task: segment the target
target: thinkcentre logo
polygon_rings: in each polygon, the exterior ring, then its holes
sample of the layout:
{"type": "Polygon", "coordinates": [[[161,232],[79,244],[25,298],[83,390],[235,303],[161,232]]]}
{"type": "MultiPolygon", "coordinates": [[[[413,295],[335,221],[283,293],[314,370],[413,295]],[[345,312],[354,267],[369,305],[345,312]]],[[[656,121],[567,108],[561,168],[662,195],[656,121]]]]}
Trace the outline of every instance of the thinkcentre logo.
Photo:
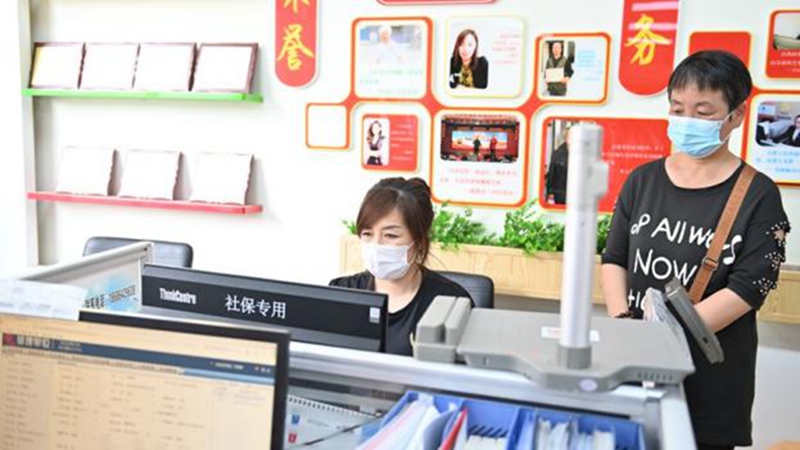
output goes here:
{"type": "Polygon", "coordinates": [[[180,292],[179,290],[168,290],[160,287],[160,299],[166,301],[195,305],[196,303],[196,295],[189,293],[180,292]]]}

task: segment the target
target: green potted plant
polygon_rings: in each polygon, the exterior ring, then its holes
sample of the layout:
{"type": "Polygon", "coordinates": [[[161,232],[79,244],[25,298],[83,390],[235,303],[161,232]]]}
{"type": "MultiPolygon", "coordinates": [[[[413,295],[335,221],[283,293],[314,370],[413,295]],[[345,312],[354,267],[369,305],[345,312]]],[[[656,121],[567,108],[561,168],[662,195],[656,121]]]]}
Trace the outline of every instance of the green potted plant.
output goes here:
{"type": "MultiPolygon", "coordinates": [[[[431,268],[484,274],[494,279],[496,293],[548,299],[560,299],[560,294],[564,237],[564,225],[551,220],[535,208],[535,202],[531,202],[516,210],[507,212],[502,234],[489,233],[483,224],[473,219],[471,209],[467,208],[460,212],[452,211],[446,203],[437,209],[431,233],[433,243],[428,264],[431,268]]],[[[343,221],[351,233],[342,240],[340,268],[344,274],[363,270],[354,222],[343,221]]],[[[605,215],[598,222],[597,254],[604,248],[610,224],[610,216],[605,215]]],[[[595,302],[601,301],[601,293],[597,285],[599,277],[599,261],[598,257],[593,298],[595,302]]]]}

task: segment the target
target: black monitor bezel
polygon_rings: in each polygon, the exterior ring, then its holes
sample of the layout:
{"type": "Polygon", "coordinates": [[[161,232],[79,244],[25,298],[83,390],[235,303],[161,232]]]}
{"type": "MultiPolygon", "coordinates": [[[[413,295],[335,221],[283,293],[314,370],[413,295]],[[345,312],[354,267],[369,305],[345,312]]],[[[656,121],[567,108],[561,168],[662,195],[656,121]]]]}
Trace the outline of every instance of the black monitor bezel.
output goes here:
{"type": "Polygon", "coordinates": [[[387,352],[389,318],[387,294],[366,290],[346,288],[338,286],[320,285],[234,274],[155,264],[145,264],[142,274],[142,306],[154,309],[184,311],[192,316],[190,320],[199,315],[205,316],[197,319],[226,323],[251,323],[255,326],[265,326],[289,330],[295,340],[322,345],[331,345],[360,350],[366,349],[352,346],[333,344],[327,341],[320,341],[300,336],[302,330],[319,331],[311,328],[295,327],[280,324],[227,317],[201,312],[186,310],[180,304],[152,304],[145,296],[145,277],[175,281],[218,285],[222,284],[222,280],[230,282],[237,281],[238,287],[255,285],[274,293],[284,293],[296,290],[307,296],[318,298],[324,298],[326,302],[335,302],[379,307],[381,311],[381,319],[382,327],[377,349],[368,351],[387,352]],[[336,294],[334,296],[316,294],[318,293],[336,294]],[[373,300],[380,300],[373,304],[373,300]]]}
{"type": "Polygon", "coordinates": [[[268,329],[200,321],[149,316],[132,313],[123,313],[84,309],[80,311],[79,321],[89,323],[183,333],[275,343],[277,347],[275,367],[275,378],[272,426],[272,434],[270,444],[271,450],[282,450],[285,437],[285,424],[287,408],[289,360],[289,349],[290,337],[287,331],[279,329],[268,329]]]}

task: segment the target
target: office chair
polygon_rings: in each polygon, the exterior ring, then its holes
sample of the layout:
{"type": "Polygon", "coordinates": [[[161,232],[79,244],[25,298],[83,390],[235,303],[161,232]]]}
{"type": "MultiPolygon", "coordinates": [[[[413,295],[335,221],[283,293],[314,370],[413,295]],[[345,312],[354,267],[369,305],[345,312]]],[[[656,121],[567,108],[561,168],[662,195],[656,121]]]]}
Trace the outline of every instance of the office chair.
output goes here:
{"type": "Polygon", "coordinates": [[[142,241],[149,241],[154,243],[153,264],[177,267],[191,268],[193,259],[193,250],[191,246],[185,243],[162,241],[143,239],[136,239],[112,237],[90,237],[86,243],[83,252],[83,256],[85,256],[134,243],[142,241]]]}
{"type": "Polygon", "coordinates": [[[437,271],[439,274],[463,287],[471,297],[476,307],[481,308],[494,308],[494,284],[492,279],[487,276],[469,273],[442,271],[437,271]]]}

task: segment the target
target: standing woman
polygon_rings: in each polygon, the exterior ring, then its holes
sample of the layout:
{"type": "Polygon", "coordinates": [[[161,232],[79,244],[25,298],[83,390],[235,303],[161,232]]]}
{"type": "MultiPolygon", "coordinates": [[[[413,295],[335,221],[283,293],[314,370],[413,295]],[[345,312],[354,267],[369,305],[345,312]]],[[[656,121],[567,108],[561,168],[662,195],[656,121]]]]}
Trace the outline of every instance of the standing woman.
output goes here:
{"type": "Polygon", "coordinates": [[[380,122],[375,120],[369,124],[366,138],[369,150],[368,153],[367,165],[382,165],[384,162],[382,156],[382,146],[385,139],[380,122]]]}
{"type": "Polygon", "coordinates": [[[485,89],[488,84],[489,61],[483,56],[478,56],[478,38],[476,32],[470,29],[464,29],[457,37],[450,61],[450,66],[449,85],[451,89],[460,86],[471,88],[485,89]]]}
{"type": "MultiPolygon", "coordinates": [[[[668,135],[675,149],[671,156],[640,166],[630,174],[618,198],[605,251],[602,258],[602,284],[608,315],[620,318],[641,316],[643,298],[647,288],[662,289],[675,275],[688,290],[699,271],[727,200],[746,164],[728,150],[728,138],[743,123],[752,83],[747,67],[735,56],[723,51],[703,51],[691,55],[681,62],[671,75],[668,88],[669,110],[668,135]]],[[[756,313],[770,290],[775,288],[785,250],[785,237],[790,228],[778,188],[771,179],[756,172],[736,217],[710,281],[695,308],[702,320],[717,335],[726,356],[723,363],[711,365],[691,337],[687,335],[696,371],[683,383],[699,449],[723,449],[751,445],[751,413],[754,396],[757,340],[756,313]]]]}
{"type": "Polygon", "coordinates": [[[424,180],[417,178],[405,179],[400,177],[383,179],[369,190],[361,205],[356,222],[357,232],[361,242],[363,259],[367,270],[354,275],[337,278],[329,283],[334,286],[367,290],[388,294],[389,327],[387,335],[386,352],[403,355],[412,355],[411,339],[418,322],[437,295],[469,297],[468,293],[459,285],[425,267],[430,245],[430,232],[434,214],[431,201],[430,189],[424,180]]]}

